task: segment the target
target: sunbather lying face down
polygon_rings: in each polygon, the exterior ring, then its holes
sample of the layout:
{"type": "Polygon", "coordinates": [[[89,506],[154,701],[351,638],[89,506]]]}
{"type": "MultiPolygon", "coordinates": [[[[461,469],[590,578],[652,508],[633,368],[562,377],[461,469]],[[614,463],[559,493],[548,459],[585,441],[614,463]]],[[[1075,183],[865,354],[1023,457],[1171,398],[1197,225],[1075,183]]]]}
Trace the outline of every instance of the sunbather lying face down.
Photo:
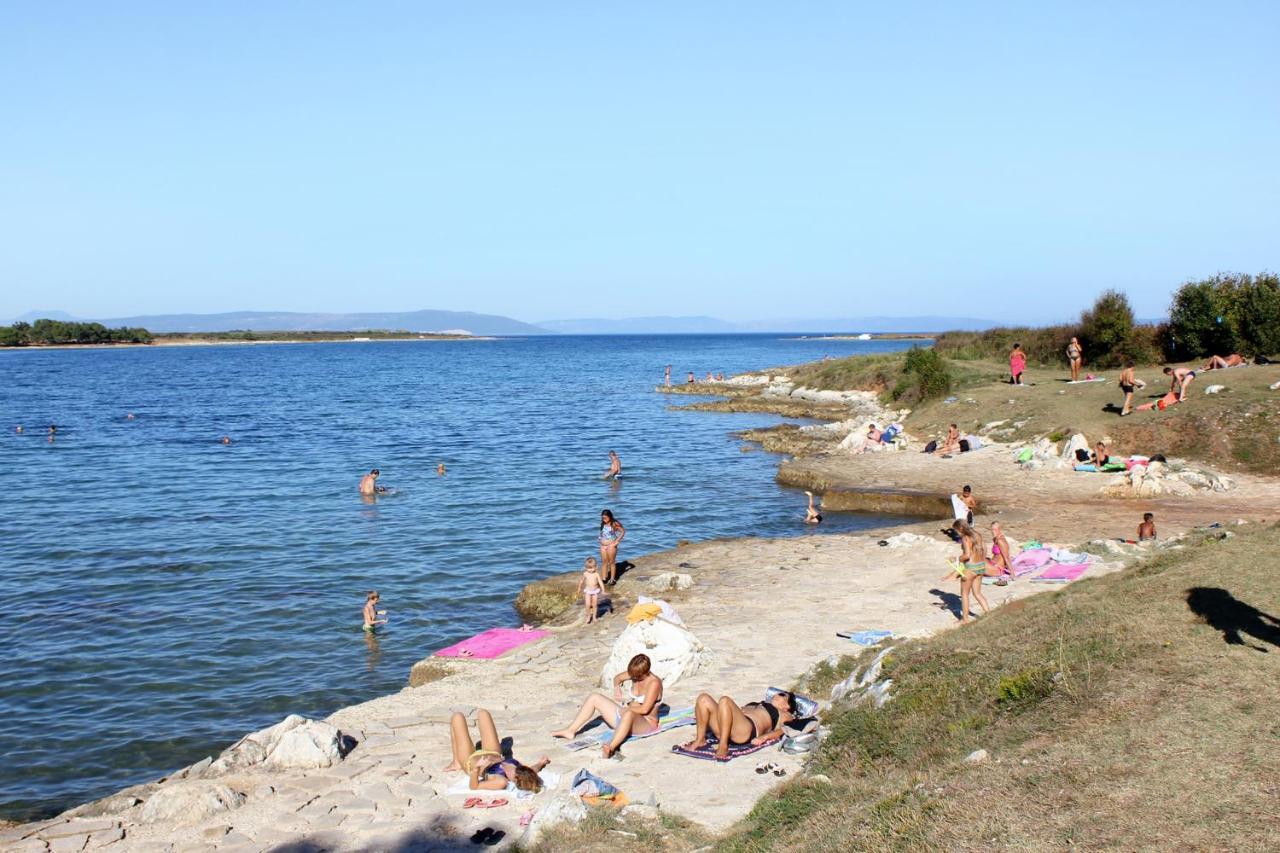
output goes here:
{"type": "Polygon", "coordinates": [[[694,740],[685,745],[685,749],[696,750],[706,746],[708,729],[717,737],[716,756],[722,758],[727,757],[730,745],[765,744],[782,737],[784,725],[798,716],[794,693],[779,692],[766,702],[752,702],[740,706],[729,696],[721,696],[719,700],[706,693],[699,694],[695,704],[696,733],[694,740]]]}

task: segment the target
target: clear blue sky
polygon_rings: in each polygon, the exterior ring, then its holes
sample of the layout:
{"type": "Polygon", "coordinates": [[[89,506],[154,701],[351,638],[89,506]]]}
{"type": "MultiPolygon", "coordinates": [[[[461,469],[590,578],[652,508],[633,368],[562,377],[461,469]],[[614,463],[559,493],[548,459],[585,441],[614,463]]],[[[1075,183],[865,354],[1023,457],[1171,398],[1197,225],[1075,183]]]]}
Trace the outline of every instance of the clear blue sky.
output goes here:
{"type": "Polygon", "coordinates": [[[562,317],[703,313],[741,320],[779,316],[951,314],[1035,321],[1070,316],[1107,286],[1127,290],[1141,317],[1163,313],[1172,286],[1220,270],[1258,271],[1280,267],[1280,3],[921,3],[136,3],[9,3],[0,37],[0,318],[52,307],[80,316],[249,309],[350,311],[437,308],[493,312],[533,321],[562,317]]]}

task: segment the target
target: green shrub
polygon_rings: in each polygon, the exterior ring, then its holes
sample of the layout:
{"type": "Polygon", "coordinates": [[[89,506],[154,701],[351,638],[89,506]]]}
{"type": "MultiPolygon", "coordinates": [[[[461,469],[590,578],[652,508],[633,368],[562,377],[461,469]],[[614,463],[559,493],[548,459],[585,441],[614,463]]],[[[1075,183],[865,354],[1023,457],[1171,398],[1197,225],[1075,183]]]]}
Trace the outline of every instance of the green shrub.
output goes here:
{"type": "Polygon", "coordinates": [[[1238,339],[1232,319],[1231,304],[1234,300],[1236,277],[1220,274],[1209,279],[1184,284],[1174,295],[1170,311],[1167,357],[1177,362],[1215,353],[1226,354],[1238,350],[1238,339]]]}
{"type": "Polygon", "coordinates": [[[1273,356],[1280,354],[1280,277],[1273,273],[1264,273],[1238,286],[1234,312],[1241,348],[1247,355],[1256,356],[1260,355],[1273,356]]]}
{"type": "Polygon", "coordinates": [[[913,346],[907,353],[903,362],[901,375],[888,393],[892,401],[910,405],[945,396],[951,391],[953,379],[948,363],[934,349],[913,346]]]}
{"type": "Polygon", "coordinates": [[[1108,290],[1098,297],[1093,306],[1080,316],[1079,337],[1086,356],[1093,365],[1099,367],[1115,367],[1131,356],[1135,328],[1133,312],[1125,295],[1115,290],[1108,290]]]}
{"type": "Polygon", "coordinates": [[[1007,707],[1037,700],[1049,695],[1052,690],[1052,675],[1046,668],[1034,668],[1020,671],[1014,675],[1001,677],[997,686],[996,700],[999,705],[1007,707]]]}

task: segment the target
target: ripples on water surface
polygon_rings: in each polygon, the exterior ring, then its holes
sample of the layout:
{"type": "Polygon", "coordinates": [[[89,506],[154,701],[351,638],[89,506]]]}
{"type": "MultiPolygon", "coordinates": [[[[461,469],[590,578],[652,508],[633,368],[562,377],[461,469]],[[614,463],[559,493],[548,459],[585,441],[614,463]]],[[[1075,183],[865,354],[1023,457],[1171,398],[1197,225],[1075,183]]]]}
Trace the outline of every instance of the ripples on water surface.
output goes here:
{"type": "MultiPolygon", "coordinates": [[[[558,337],[472,342],[405,342],[0,352],[0,469],[0,575],[10,596],[0,630],[6,677],[0,685],[0,815],[32,817],[173,771],[290,712],[317,715],[403,687],[409,666],[432,650],[495,624],[513,624],[512,598],[528,580],[578,567],[593,551],[599,509],[611,507],[628,529],[622,558],[673,546],[678,538],[803,534],[803,496],[774,484],[776,456],[742,452],[730,432],[777,421],[767,416],[674,412],[654,389],[665,365],[730,373],[839,355],[902,348],[902,342],[798,341],[766,336],[558,337]],[[364,591],[377,587],[392,623],[375,641],[359,630],[364,591]],[[365,504],[356,491],[358,476],[376,465],[399,494],[365,504]],[[624,482],[603,483],[610,448],[624,460],[624,482]],[[43,432],[51,421],[60,427],[52,445],[43,432]]],[[[876,518],[830,513],[824,532],[871,526],[876,518]]]]}

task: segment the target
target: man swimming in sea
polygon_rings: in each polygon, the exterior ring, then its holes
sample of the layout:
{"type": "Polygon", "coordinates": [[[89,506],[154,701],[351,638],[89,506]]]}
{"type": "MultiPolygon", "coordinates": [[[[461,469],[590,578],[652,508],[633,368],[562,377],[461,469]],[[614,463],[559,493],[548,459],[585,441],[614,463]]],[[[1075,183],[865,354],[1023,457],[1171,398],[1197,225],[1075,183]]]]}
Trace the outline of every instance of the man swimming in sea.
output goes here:
{"type": "Polygon", "coordinates": [[[380,474],[380,470],[375,468],[361,478],[359,485],[359,492],[363,495],[373,495],[387,492],[384,487],[376,485],[376,481],[380,474]]]}

